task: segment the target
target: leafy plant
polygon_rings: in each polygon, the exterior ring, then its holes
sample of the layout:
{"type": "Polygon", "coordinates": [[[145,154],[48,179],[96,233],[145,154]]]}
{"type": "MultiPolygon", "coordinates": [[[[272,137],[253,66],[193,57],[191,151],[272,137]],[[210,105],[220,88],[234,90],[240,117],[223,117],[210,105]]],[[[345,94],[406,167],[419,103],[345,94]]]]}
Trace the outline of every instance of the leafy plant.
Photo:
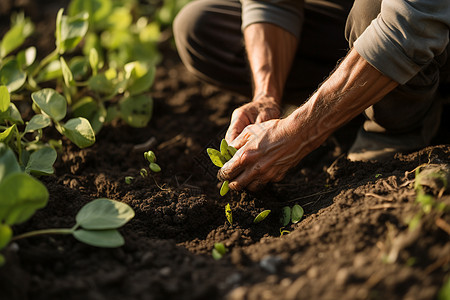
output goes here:
{"type": "Polygon", "coordinates": [[[258,223],[262,221],[270,214],[271,210],[265,210],[263,211],[256,216],[253,222],[254,223],[258,223]]]}
{"type": "Polygon", "coordinates": [[[280,222],[284,228],[286,226],[291,222],[294,224],[298,223],[301,219],[303,216],[304,212],[303,208],[300,205],[296,204],[295,205],[291,207],[287,206],[283,207],[280,219],[280,222]]]}
{"type": "MultiPolygon", "coordinates": [[[[233,146],[229,146],[226,141],[225,139],[222,139],[220,146],[220,151],[212,148],[207,148],[207,152],[210,158],[214,165],[218,166],[219,168],[223,167],[224,164],[232,158],[237,151],[233,146]]],[[[229,182],[228,181],[224,181],[220,189],[220,195],[223,196],[229,191],[229,187],[228,186],[229,182]]]]}
{"type": "Polygon", "coordinates": [[[212,257],[216,260],[220,260],[228,251],[228,250],[224,245],[223,243],[216,243],[215,242],[214,247],[212,250],[212,257]]]}

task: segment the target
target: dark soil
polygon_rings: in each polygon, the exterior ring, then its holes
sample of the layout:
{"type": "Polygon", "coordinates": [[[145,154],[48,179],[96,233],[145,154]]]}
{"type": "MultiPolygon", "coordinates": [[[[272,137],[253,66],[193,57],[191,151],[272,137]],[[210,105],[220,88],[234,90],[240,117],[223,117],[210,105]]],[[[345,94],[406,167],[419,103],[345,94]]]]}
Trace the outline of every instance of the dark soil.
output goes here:
{"type": "MultiPolygon", "coordinates": [[[[432,146],[410,154],[399,154],[387,163],[351,162],[344,158],[362,118],[356,119],[338,132],[291,171],[282,182],[269,186],[258,194],[230,192],[224,197],[219,196],[215,168],[204,153],[207,146],[218,147],[233,109],[244,103],[246,99],[202,83],[187,73],[173,49],[163,46],[164,59],[159,67],[151,94],[155,100],[153,118],[146,128],[136,129],[117,122],[102,129],[94,146],[81,150],[63,139],[64,152],[59,155],[54,176],[41,178],[50,193],[49,203],[26,223],[15,228],[15,234],[37,229],[73,226],[75,213],[86,203],[96,198],[105,197],[125,202],[134,208],[137,216],[120,230],[126,240],[125,246],[117,249],[101,249],[82,244],[69,236],[42,236],[17,241],[4,251],[8,262],[0,270],[0,299],[292,299],[435,299],[450,271],[450,238],[444,224],[450,224],[450,214],[433,214],[425,215],[415,231],[408,230],[408,220],[420,210],[413,187],[414,169],[424,163],[450,163],[448,107],[444,113],[441,129],[432,146]],[[302,221],[286,228],[291,234],[280,236],[279,212],[284,205],[300,204],[306,212],[302,221]],[[156,153],[162,172],[147,178],[139,177],[139,170],[147,166],[142,150],[134,149],[152,138],[156,141],[150,149],[156,153]],[[211,252],[216,242],[223,242],[230,251],[220,260],[213,260],[211,252]],[[258,224],[253,224],[254,217],[264,209],[273,210],[268,218],[258,224]],[[226,220],[224,206],[231,203],[234,223],[230,225],[226,220]],[[124,176],[135,176],[135,180],[127,186],[124,176]]],[[[440,199],[449,203],[449,196],[444,194],[440,199]]]]}

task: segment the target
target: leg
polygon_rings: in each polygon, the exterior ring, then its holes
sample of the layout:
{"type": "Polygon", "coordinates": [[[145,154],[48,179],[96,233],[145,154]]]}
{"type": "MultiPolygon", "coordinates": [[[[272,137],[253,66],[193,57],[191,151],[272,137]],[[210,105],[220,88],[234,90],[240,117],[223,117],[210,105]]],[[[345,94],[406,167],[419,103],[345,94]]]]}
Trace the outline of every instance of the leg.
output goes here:
{"type": "MultiPolygon", "coordinates": [[[[174,24],[174,35],[179,54],[186,67],[198,77],[210,83],[242,94],[251,98],[251,75],[248,68],[241,29],[241,6],[238,0],[197,0],[186,5],[176,18],[174,24]]],[[[286,83],[285,100],[301,104],[333,70],[338,60],[346,54],[348,45],[343,34],[346,18],[354,0],[305,0],[305,16],[301,39],[294,63],[286,83]]]]}
{"type": "MultiPolygon", "coordinates": [[[[440,73],[447,60],[447,53],[445,52],[437,57],[425,68],[406,84],[398,87],[379,102],[366,110],[364,114],[368,117],[358,135],[355,143],[350,151],[349,158],[354,160],[373,159],[379,159],[394,154],[398,151],[416,150],[428,145],[439,127],[441,104],[437,96],[437,92],[441,78],[440,73]]],[[[347,20],[346,33],[350,46],[362,33],[380,11],[382,0],[356,0],[347,20]]]]}

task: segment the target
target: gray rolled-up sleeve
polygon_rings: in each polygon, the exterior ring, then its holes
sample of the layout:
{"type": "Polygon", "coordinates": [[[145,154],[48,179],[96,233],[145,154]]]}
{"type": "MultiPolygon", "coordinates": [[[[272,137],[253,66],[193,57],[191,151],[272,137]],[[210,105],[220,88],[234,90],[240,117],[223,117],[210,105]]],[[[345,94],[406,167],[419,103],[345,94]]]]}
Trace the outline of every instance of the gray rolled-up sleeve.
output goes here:
{"type": "Polygon", "coordinates": [[[354,46],[357,52],[382,73],[401,84],[405,84],[423,68],[429,64],[434,58],[445,50],[449,42],[450,14],[450,0],[409,0],[391,0],[382,2],[381,11],[378,16],[355,42],[354,46]]]}
{"type": "Polygon", "coordinates": [[[242,8],[242,31],[248,26],[255,23],[270,23],[280,27],[291,33],[298,38],[300,35],[301,25],[303,18],[303,0],[268,0],[264,1],[248,0],[241,0],[242,8]]]}

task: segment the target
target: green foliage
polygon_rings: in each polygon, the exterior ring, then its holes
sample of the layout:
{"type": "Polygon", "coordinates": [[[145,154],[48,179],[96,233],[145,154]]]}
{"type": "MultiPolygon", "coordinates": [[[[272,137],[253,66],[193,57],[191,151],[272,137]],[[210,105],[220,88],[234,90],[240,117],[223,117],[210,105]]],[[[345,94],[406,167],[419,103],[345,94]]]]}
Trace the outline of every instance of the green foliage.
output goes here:
{"type": "Polygon", "coordinates": [[[266,210],[262,211],[257,217],[256,216],[253,222],[254,223],[258,223],[262,221],[270,214],[271,210],[266,210]]]}
{"type": "Polygon", "coordinates": [[[216,260],[220,260],[228,251],[228,250],[223,243],[216,243],[215,242],[214,247],[212,250],[212,257],[216,260]]]}
{"type": "MultiPolygon", "coordinates": [[[[220,151],[212,148],[207,148],[207,151],[208,155],[213,163],[215,165],[221,168],[228,161],[232,158],[237,151],[234,147],[228,145],[225,139],[222,139],[220,146],[220,151]]],[[[229,191],[228,181],[224,181],[220,189],[220,195],[223,196],[229,191]]]]}
{"type": "Polygon", "coordinates": [[[298,223],[302,218],[304,213],[303,209],[300,205],[296,204],[295,205],[291,207],[287,206],[283,207],[282,210],[280,218],[280,222],[283,227],[288,225],[291,221],[294,224],[298,223]]]}

